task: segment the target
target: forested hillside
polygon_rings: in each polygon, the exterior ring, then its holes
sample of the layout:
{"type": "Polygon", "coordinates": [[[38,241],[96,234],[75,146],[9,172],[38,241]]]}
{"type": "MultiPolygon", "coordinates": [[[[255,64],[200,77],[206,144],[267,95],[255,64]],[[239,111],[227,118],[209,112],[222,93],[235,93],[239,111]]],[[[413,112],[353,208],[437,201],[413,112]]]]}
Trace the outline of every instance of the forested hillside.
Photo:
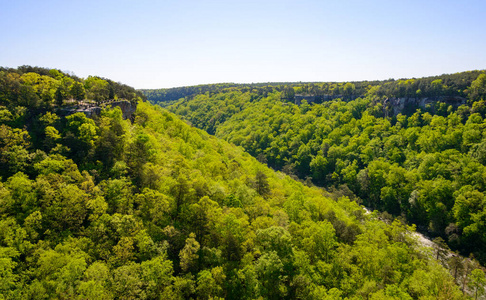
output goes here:
{"type": "MultiPolygon", "coordinates": [[[[375,86],[370,85],[364,90],[350,83],[337,84],[341,94],[346,94],[346,85],[356,91],[347,95],[358,94],[363,97],[338,99],[309,104],[305,102],[299,106],[288,100],[290,95],[314,89],[318,85],[288,86],[280,89],[274,88],[264,96],[260,89],[233,88],[214,93],[199,94],[179,101],[168,109],[187,120],[193,125],[243,148],[261,161],[276,169],[332,190],[341,190],[365,205],[407,220],[432,237],[442,237],[449,246],[467,256],[471,253],[484,262],[486,258],[486,228],[484,224],[486,203],[486,137],[484,133],[486,109],[484,100],[486,93],[486,75],[481,70],[429,78],[392,81],[387,81],[375,86]],[[444,95],[464,97],[468,103],[459,107],[442,102],[436,102],[423,107],[411,107],[396,116],[389,115],[385,100],[394,97],[418,97],[417,94],[438,99],[444,95]]],[[[322,88],[331,84],[323,83],[322,88]]]]}
{"type": "Polygon", "coordinates": [[[329,82],[287,83],[283,82],[277,83],[263,83],[241,84],[229,83],[192,86],[164,89],[144,89],[140,90],[151,102],[166,106],[182,98],[189,100],[201,94],[211,96],[215,94],[234,91],[249,92],[253,98],[262,96],[267,97],[270,92],[281,92],[282,99],[292,100],[296,94],[310,95],[315,97],[317,103],[338,97],[344,100],[353,99],[371,94],[386,98],[399,97],[421,97],[460,96],[478,99],[482,96],[481,91],[468,89],[473,81],[485,71],[471,71],[467,72],[420,78],[378,81],[340,82],[329,82]]]}
{"type": "Polygon", "coordinates": [[[75,104],[79,101],[87,99],[100,103],[104,101],[122,99],[136,102],[146,98],[143,94],[133,88],[123,84],[114,82],[108,79],[95,76],[90,76],[85,79],[78,78],[78,76],[66,74],[59,70],[27,66],[22,66],[15,69],[0,67],[0,100],[3,105],[8,104],[12,106],[26,107],[30,110],[45,109],[49,109],[75,104]],[[65,100],[71,100],[71,103],[66,103],[65,100]]]}
{"type": "MultiPolygon", "coordinates": [[[[482,291],[481,282],[485,275],[475,266],[467,266],[464,279],[457,271],[452,275],[412,238],[413,229],[396,220],[390,223],[382,222],[376,213],[366,214],[362,208],[339,192],[329,194],[320,189],[308,187],[282,173],[273,171],[239,148],[188,125],[172,113],[145,102],[140,102],[133,120],[123,119],[119,108],[103,110],[100,115],[91,119],[80,112],[61,117],[56,112],[75,96],[71,95],[56,104],[54,97],[58,88],[52,88],[44,99],[40,82],[51,81],[51,75],[15,70],[1,70],[0,75],[0,159],[2,176],[0,186],[0,298],[15,299],[352,299],[466,299],[455,282],[471,286],[470,291],[482,291]],[[35,83],[25,80],[23,76],[41,78],[35,83]]],[[[311,106],[275,105],[273,96],[258,100],[269,106],[268,112],[278,106],[303,120],[316,113],[311,106]]],[[[88,99],[103,97],[85,83],[91,79],[81,79],[64,74],[53,85],[70,79],[84,86],[88,99]]],[[[343,113],[347,104],[336,102],[341,107],[328,121],[343,113]]],[[[336,182],[347,180],[338,168],[336,182]]],[[[393,128],[384,119],[377,128],[393,128]]],[[[471,195],[481,193],[473,185],[471,195]]],[[[236,98],[246,99],[244,94],[235,94],[236,98]]],[[[377,161],[386,165],[386,158],[377,161]]],[[[370,190],[375,188],[370,178],[370,190]]]]}

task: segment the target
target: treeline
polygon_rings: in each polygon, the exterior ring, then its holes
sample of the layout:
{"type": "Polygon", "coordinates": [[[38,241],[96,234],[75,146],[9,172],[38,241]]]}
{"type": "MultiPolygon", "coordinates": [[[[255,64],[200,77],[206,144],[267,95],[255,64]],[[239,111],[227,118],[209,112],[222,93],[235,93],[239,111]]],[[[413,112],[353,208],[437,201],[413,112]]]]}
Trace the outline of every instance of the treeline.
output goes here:
{"type": "Polygon", "coordinates": [[[34,118],[12,121],[18,107],[2,100],[0,118],[0,298],[11,299],[315,299],[466,299],[454,281],[481,293],[484,275],[477,265],[458,270],[452,277],[443,266],[429,256],[411,236],[413,229],[398,221],[386,223],[379,219],[377,213],[366,214],[362,208],[341,193],[327,194],[320,189],[307,187],[282,173],[276,173],[237,147],[189,126],[173,114],[144,102],[139,102],[133,122],[123,119],[120,109],[105,110],[94,120],[79,112],[62,118],[51,109],[34,114],[34,118]]]}
{"type": "MultiPolygon", "coordinates": [[[[430,97],[451,96],[468,97],[473,101],[475,101],[486,98],[486,94],[484,90],[478,90],[475,85],[471,85],[481,74],[485,75],[485,70],[481,71],[473,71],[450,74],[446,74],[438,76],[427,77],[418,79],[403,79],[391,81],[381,84],[373,91],[377,96],[396,97],[408,97],[413,98],[430,97]]],[[[484,82],[485,77],[481,77],[484,82]]]]}
{"type": "Polygon", "coordinates": [[[150,99],[154,102],[165,102],[172,101],[198,94],[204,94],[207,92],[217,92],[229,88],[238,86],[237,84],[229,83],[224,83],[220,84],[213,84],[192,86],[188,86],[175,88],[161,89],[141,89],[140,91],[150,99]]]}
{"type": "Polygon", "coordinates": [[[401,97],[417,98],[449,96],[468,97],[475,101],[485,97],[485,92],[473,88],[469,89],[472,83],[480,74],[484,74],[484,71],[469,71],[465,72],[420,78],[377,81],[344,82],[286,83],[264,83],[238,84],[230,83],[192,86],[166,89],[146,89],[140,90],[150,101],[164,106],[182,98],[192,100],[196,95],[205,94],[211,97],[216,93],[230,92],[235,90],[267,96],[273,92],[281,92],[281,98],[293,101],[293,97],[297,94],[314,96],[318,104],[331,98],[339,97],[344,100],[352,100],[359,97],[364,97],[371,94],[386,98],[401,97]]]}
{"type": "Polygon", "coordinates": [[[21,66],[15,69],[13,68],[0,68],[0,101],[3,105],[25,107],[31,109],[51,109],[54,107],[60,107],[80,101],[89,99],[98,103],[108,100],[113,100],[124,99],[135,103],[140,100],[146,99],[142,93],[129,86],[104,78],[93,76],[83,79],[73,75],[67,74],[55,69],[51,69],[27,66],[21,66]]]}
{"type": "Polygon", "coordinates": [[[299,106],[280,101],[281,93],[275,92],[265,98],[238,91],[217,94],[213,96],[199,95],[190,100],[181,101],[168,108],[194,125],[243,148],[261,161],[276,169],[324,187],[351,191],[364,205],[404,218],[432,236],[439,236],[446,240],[451,248],[458,250],[467,256],[471,252],[482,261],[486,261],[486,228],[483,223],[486,200],[486,146],[485,123],[486,109],[484,100],[473,101],[479,95],[484,95],[486,88],[486,76],[482,72],[466,88],[472,105],[456,108],[439,103],[427,109],[419,109],[409,116],[400,114],[392,118],[385,117],[383,106],[379,97],[374,94],[351,101],[334,100],[317,105],[304,103],[299,106]]]}

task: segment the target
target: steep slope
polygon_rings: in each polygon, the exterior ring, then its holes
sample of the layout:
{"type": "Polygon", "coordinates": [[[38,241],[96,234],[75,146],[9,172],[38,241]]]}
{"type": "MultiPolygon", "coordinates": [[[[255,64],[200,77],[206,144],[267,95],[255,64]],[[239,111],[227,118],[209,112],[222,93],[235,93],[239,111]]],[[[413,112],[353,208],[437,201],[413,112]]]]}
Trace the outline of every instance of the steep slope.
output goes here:
{"type": "Polygon", "coordinates": [[[466,256],[472,253],[483,262],[486,261],[486,240],[484,223],[486,163],[484,151],[485,140],[484,131],[486,76],[483,72],[467,72],[430,78],[388,82],[368,88],[365,97],[344,101],[336,99],[318,104],[307,104],[295,105],[288,101],[286,90],[269,92],[266,97],[260,90],[228,89],[212,95],[208,93],[181,100],[167,108],[197,127],[242,147],[251,154],[274,168],[321,186],[353,192],[366,206],[406,218],[411,223],[417,224],[422,231],[434,237],[439,236],[446,240],[450,247],[461,252],[466,256]],[[410,97],[421,93],[432,99],[444,99],[444,95],[467,97],[470,104],[458,106],[445,102],[432,102],[425,107],[408,107],[405,114],[393,115],[389,100],[395,97],[410,97]]]}
{"type": "MultiPolygon", "coordinates": [[[[411,229],[397,221],[388,225],[377,218],[376,214],[365,215],[361,207],[344,196],[335,201],[324,195],[322,190],[307,187],[284,174],[274,172],[239,148],[187,125],[173,114],[144,102],[139,102],[133,122],[123,119],[120,108],[103,110],[100,116],[93,120],[80,113],[60,118],[50,109],[25,120],[3,119],[0,126],[0,144],[2,148],[3,176],[0,185],[0,294],[7,299],[43,298],[86,299],[186,299],[190,298],[267,299],[363,299],[406,299],[417,298],[460,299],[464,297],[453,279],[443,267],[426,255],[408,233],[411,229]],[[36,131],[38,142],[30,142],[36,131]],[[44,132],[45,138],[41,139],[38,132],[44,132]]],[[[14,114],[18,107],[2,102],[4,115],[14,114]]]]}

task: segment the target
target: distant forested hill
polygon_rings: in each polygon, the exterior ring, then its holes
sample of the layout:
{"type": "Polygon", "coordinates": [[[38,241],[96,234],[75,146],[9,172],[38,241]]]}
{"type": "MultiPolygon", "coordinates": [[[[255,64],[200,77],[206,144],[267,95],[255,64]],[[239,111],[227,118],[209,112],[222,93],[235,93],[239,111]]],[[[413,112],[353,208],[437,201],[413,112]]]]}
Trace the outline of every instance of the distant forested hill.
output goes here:
{"type": "Polygon", "coordinates": [[[279,82],[281,83],[263,83],[241,84],[229,83],[192,86],[163,89],[144,89],[140,90],[151,102],[163,105],[166,102],[172,102],[182,98],[191,99],[200,94],[206,94],[210,96],[216,93],[229,92],[233,90],[237,90],[254,94],[267,96],[269,92],[282,92],[281,96],[287,99],[292,98],[297,94],[302,94],[315,96],[318,102],[324,101],[327,96],[336,96],[343,99],[354,99],[358,97],[364,97],[368,94],[372,93],[379,96],[385,96],[389,98],[396,97],[427,97],[450,96],[459,96],[466,97],[467,95],[481,97],[468,90],[473,80],[485,71],[470,71],[461,73],[449,74],[420,78],[378,81],[340,82],[321,82],[307,83],[303,82],[293,83],[279,82]]]}
{"type": "MultiPolygon", "coordinates": [[[[55,112],[77,95],[71,90],[79,83],[85,91],[84,102],[104,98],[109,81],[95,77],[80,79],[52,70],[9,70],[0,70],[0,298],[11,299],[354,299],[466,299],[459,287],[468,277],[470,282],[480,282],[484,275],[477,264],[456,259],[456,266],[465,266],[465,272],[448,272],[434,257],[444,255],[440,248],[431,255],[414,240],[410,228],[400,221],[384,222],[378,213],[367,213],[341,191],[330,193],[303,184],[282,173],[271,170],[238,147],[189,126],[175,115],[159,107],[140,101],[133,119],[123,119],[120,108],[103,109],[99,115],[89,118],[82,112],[61,116],[55,112]],[[71,86],[59,102],[54,99],[64,81],[72,81],[71,86]]],[[[368,171],[369,187],[374,192],[381,182],[398,184],[397,193],[408,187],[408,181],[401,187],[401,178],[374,182],[373,172],[368,171]]],[[[283,106],[305,122],[312,107],[283,106]]],[[[465,201],[481,194],[479,188],[472,186],[463,194],[465,201]]],[[[270,95],[246,106],[250,107],[260,101],[267,103],[279,95],[270,95]]],[[[479,117],[473,117],[470,130],[477,130],[479,117]]],[[[378,127],[388,130],[391,125],[384,119],[378,127]]],[[[336,168],[336,181],[345,175],[336,168]]],[[[388,163],[384,157],[378,163],[388,163]]],[[[236,91],[235,97],[244,97],[236,91]]]]}
{"type": "Polygon", "coordinates": [[[486,227],[484,223],[486,204],[486,120],[486,76],[483,70],[417,79],[398,80],[375,83],[342,83],[298,84],[279,86],[227,88],[213,93],[198,94],[182,99],[167,108],[195,126],[242,147],[251,154],[275,169],[328,188],[352,192],[366,206],[404,218],[432,236],[444,238],[450,246],[466,255],[473,253],[484,262],[486,258],[486,227]],[[466,104],[456,105],[440,101],[430,102],[423,107],[416,106],[397,114],[391,114],[388,100],[394,97],[444,99],[456,96],[466,104]],[[298,105],[289,100],[290,96],[305,93],[315,95],[342,94],[342,98],[298,105]]]}

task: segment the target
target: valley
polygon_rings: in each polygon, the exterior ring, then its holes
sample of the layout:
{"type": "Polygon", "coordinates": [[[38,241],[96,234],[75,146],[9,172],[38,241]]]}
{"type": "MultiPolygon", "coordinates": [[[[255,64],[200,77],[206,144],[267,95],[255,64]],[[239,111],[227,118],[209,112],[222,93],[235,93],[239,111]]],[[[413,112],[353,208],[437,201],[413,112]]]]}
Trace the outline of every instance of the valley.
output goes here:
{"type": "Polygon", "coordinates": [[[483,114],[481,100],[467,108],[442,109],[440,103],[434,111],[387,117],[374,95],[345,101],[336,99],[319,104],[302,103],[298,105],[282,100],[281,92],[264,86],[256,91],[235,89],[195,95],[178,101],[164,109],[147,101],[141,92],[101,77],[77,78],[56,69],[26,67],[0,70],[0,295],[7,299],[465,299],[483,291],[482,253],[480,248],[483,230],[480,224],[483,186],[482,135],[483,114]],[[455,261],[457,268],[451,268],[452,260],[437,260],[411,233],[415,232],[414,221],[462,252],[470,251],[476,257],[470,261],[455,261]],[[99,104],[121,102],[136,103],[136,110],[127,118],[120,106],[99,104]],[[97,114],[72,110],[96,102],[97,114]],[[365,213],[361,203],[373,208],[375,212],[365,213]],[[477,244],[464,244],[474,239],[477,244]],[[451,222],[458,228],[451,231],[451,222]]]}

